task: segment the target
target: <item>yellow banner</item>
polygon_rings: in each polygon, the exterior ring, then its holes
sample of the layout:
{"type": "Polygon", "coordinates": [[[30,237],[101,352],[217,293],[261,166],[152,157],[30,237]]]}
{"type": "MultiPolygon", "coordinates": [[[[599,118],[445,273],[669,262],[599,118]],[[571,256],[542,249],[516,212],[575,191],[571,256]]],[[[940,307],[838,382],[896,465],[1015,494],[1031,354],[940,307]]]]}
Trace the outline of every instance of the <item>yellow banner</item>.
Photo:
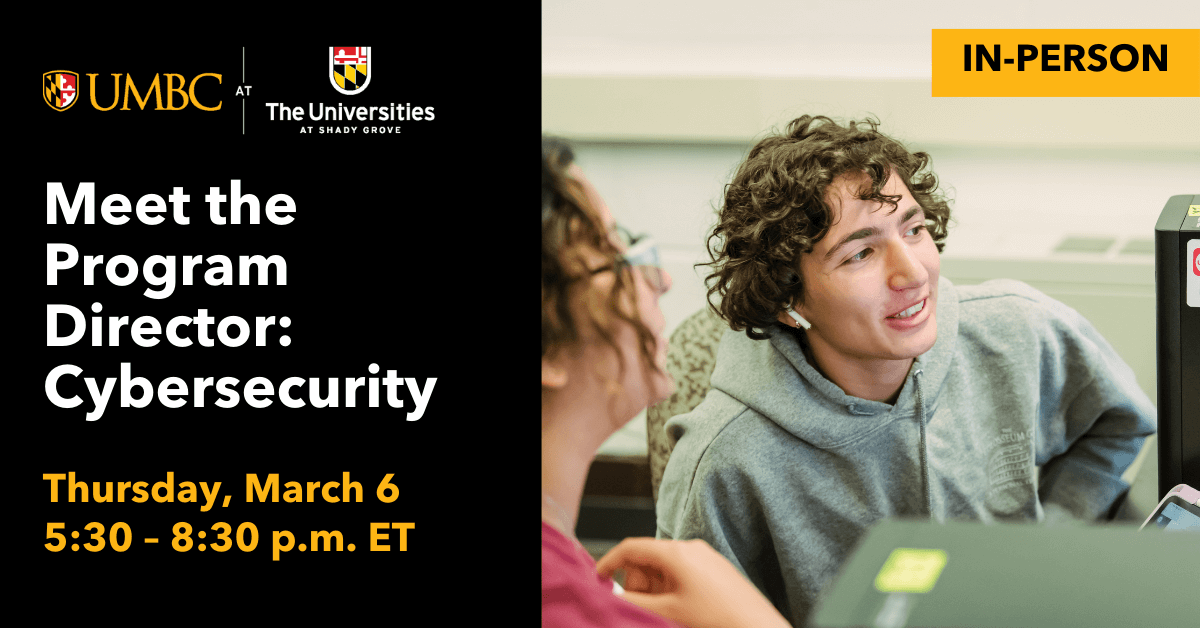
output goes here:
{"type": "Polygon", "coordinates": [[[932,97],[1200,97],[1200,29],[932,29],[932,97]]]}

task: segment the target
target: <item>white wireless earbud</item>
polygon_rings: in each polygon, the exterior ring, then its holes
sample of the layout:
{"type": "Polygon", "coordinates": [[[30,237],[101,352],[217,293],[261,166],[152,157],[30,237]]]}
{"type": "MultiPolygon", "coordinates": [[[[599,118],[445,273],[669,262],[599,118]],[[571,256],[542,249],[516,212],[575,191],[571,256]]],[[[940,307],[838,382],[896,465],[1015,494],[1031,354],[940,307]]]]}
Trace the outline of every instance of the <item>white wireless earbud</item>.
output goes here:
{"type": "Polygon", "coordinates": [[[798,323],[798,325],[806,330],[810,329],[812,325],[804,318],[799,314],[793,310],[793,309],[790,305],[785,307],[786,313],[798,323]]]}

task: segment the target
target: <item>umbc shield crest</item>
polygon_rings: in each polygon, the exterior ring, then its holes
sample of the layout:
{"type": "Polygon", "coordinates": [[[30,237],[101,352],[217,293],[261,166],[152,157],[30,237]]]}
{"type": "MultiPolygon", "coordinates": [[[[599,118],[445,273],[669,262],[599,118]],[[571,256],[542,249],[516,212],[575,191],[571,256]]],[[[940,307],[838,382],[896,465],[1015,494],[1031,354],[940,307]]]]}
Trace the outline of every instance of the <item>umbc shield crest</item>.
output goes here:
{"type": "Polygon", "coordinates": [[[60,70],[43,73],[43,95],[46,103],[57,111],[65,111],[75,104],[77,99],[78,73],[60,70]]]}
{"type": "Polygon", "coordinates": [[[329,53],[330,81],[339,92],[349,95],[355,95],[365,90],[371,80],[370,62],[370,47],[331,47],[329,53]]]}

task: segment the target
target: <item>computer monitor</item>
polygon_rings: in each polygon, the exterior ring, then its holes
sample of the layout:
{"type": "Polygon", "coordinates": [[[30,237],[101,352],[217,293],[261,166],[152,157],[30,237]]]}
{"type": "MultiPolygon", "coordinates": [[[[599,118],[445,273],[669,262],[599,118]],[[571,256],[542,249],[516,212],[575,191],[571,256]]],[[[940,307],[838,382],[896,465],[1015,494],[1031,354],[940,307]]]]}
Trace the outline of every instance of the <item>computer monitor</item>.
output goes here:
{"type": "Polygon", "coordinates": [[[1162,210],[1155,228],[1155,268],[1157,360],[1159,499],[1178,483],[1200,488],[1200,194],[1171,196],[1162,210]]]}

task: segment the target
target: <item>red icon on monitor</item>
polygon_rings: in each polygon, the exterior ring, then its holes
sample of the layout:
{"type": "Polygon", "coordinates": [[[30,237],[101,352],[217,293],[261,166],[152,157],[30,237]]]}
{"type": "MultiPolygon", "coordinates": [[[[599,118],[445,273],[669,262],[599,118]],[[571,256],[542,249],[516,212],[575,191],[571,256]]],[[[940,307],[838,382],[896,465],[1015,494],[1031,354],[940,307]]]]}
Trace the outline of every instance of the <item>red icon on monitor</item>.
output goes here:
{"type": "Polygon", "coordinates": [[[1200,247],[1199,247],[1193,251],[1193,255],[1192,270],[1195,275],[1200,276],[1200,247]]]}

